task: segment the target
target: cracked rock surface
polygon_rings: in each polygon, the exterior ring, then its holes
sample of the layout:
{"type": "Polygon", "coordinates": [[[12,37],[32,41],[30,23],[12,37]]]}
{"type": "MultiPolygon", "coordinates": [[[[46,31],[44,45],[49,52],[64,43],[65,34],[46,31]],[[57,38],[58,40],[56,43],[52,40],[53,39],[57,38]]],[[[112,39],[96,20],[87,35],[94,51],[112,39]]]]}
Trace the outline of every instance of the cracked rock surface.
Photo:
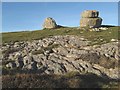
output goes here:
{"type": "Polygon", "coordinates": [[[106,76],[110,78],[117,79],[119,79],[118,74],[119,73],[118,68],[119,59],[120,55],[118,49],[118,44],[117,42],[113,42],[100,45],[96,45],[92,46],[90,45],[90,41],[81,37],[71,35],[67,35],[65,36],[53,36],[46,38],[38,40],[35,40],[31,42],[29,41],[25,41],[10,43],[5,43],[2,47],[2,62],[4,67],[11,69],[18,68],[22,70],[36,70],[42,71],[39,73],[52,74],[65,74],[73,71],[78,72],[81,74],[92,73],[96,74],[100,76],[106,76]]]}

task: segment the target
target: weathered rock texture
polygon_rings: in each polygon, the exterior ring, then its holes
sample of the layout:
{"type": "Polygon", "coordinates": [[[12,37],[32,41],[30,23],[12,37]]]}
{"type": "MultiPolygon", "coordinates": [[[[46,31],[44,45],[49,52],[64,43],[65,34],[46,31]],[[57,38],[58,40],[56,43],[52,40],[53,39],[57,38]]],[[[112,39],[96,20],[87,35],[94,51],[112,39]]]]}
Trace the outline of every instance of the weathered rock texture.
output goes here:
{"type": "Polygon", "coordinates": [[[45,19],[43,26],[43,28],[47,28],[50,29],[58,27],[57,26],[56,22],[53,18],[49,17],[45,19]]]}
{"type": "Polygon", "coordinates": [[[81,74],[91,73],[96,74],[102,76],[107,76],[111,78],[117,79],[119,78],[118,73],[118,64],[120,55],[118,52],[118,43],[116,42],[106,43],[108,44],[90,46],[90,41],[82,37],[70,35],[65,35],[67,36],[53,36],[46,38],[38,40],[35,40],[31,42],[27,41],[18,42],[7,44],[2,46],[3,58],[3,64],[6,67],[11,69],[18,68],[22,70],[31,70],[35,71],[39,70],[39,73],[52,74],[65,74],[69,72],[74,72],[72,71],[78,72],[81,74]]]}
{"type": "Polygon", "coordinates": [[[102,19],[99,17],[97,16],[99,16],[99,12],[94,10],[87,10],[83,12],[82,11],[80,23],[80,27],[88,27],[93,28],[100,27],[102,23],[102,19]]]}
{"type": "Polygon", "coordinates": [[[83,12],[82,11],[81,17],[84,18],[97,18],[99,16],[99,12],[95,10],[87,10],[83,12]]]}

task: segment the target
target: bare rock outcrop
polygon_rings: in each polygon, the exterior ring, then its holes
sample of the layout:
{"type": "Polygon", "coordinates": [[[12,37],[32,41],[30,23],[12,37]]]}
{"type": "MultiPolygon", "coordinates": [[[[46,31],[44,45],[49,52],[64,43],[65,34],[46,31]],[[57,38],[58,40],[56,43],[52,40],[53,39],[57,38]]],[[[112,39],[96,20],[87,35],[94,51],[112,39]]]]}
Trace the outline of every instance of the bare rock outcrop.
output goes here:
{"type": "Polygon", "coordinates": [[[56,28],[57,26],[56,22],[53,18],[49,17],[45,19],[43,26],[43,28],[52,29],[52,28],[56,28]]]}
{"type": "Polygon", "coordinates": [[[102,18],[98,17],[99,16],[99,12],[95,10],[87,10],[83,12],[82,11],[80,23],[80,27],[86,27],[93,28],[100,27],[102,23],[102,18]]]}
{"type": "Polygon", "coordinates": [[[81,15],[82,18],[97,18],[99,16],[99,12],[95,10],[85,10],[87,11],[83,11],[81,15]]]}
{"type": "Polygon", "coordinates": [[[118,44],[117,42],[113,42],[100,45],[90,46],[90,41],[87,40],[87,39],[77,36],[71,35],[67,35],[65,36],[53,36],[46,38],[41,39],[39,40],[35,40],[31,42],[27,41],[16,42],[12,44],[7,44],[3,46],[2,45],[3,58],[2,62],[5,67],[8,68],[13,69],[18,68],[22,70],[35,71],[41,71],[38,73],[53,74],[65,74],[73,71],[78,72],[81,74],[92,73],[100,76],[104,76],[105,75],[111,78],[115,79],[119,79],[118,63],[119,61],[120,55],[118,51],[118,44]],[[24,46],[21,46],[21,42],[22,44],[24,46]],[[17,45],[18,47],[14,47],[17,45]],[[16,49],[19,47],[20,49],[16,49]]]}

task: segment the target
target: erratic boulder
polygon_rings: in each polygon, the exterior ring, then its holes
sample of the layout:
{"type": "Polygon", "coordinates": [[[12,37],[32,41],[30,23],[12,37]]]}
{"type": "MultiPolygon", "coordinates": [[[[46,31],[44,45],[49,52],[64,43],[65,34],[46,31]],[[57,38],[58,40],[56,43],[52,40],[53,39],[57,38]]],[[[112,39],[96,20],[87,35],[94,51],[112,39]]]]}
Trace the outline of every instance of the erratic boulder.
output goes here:
{"type": "Polygon", "coordinates": [[[50,17],[49,17],[47,18],[46,18],[44,22],[43,27],[44,28],[50,29],[58,27],[57,26],[57,25],[54,19],[50,17]]]}

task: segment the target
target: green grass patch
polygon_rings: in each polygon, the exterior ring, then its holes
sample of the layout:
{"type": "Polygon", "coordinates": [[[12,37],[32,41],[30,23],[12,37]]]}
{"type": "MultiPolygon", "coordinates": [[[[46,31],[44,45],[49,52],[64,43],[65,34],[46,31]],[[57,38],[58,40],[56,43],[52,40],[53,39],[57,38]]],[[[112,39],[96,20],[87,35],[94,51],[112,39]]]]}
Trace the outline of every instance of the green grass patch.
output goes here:
{"type": "Polygon", "coordinates": [[[120,37],[118,37],[120,32],[119,31],[119,27],[109,27],[109,29],[104,31],[96,32],[94,31],[90,32],[92,31],[87,31],[80,29],[75,28],[77,27],[71,28],[65,28],[61,27],[63,28],[52,29],[48,29],[40,30],[32,31],[20,32],[16,32],[2,33],[2,37],[3,43],[6,43],[20,41],[24,41],[28,40],[29,41],[36,40],[51,36],[62,35],[73,35],[84,36],[82,37],[86,38],[91,41],[98,43],[98,44],[103,43],[110,42],[111,39],[116,39],[120,38],[120,37]],[[100,41],[100,39],[103,39],[103,41],[100,41]]]}

